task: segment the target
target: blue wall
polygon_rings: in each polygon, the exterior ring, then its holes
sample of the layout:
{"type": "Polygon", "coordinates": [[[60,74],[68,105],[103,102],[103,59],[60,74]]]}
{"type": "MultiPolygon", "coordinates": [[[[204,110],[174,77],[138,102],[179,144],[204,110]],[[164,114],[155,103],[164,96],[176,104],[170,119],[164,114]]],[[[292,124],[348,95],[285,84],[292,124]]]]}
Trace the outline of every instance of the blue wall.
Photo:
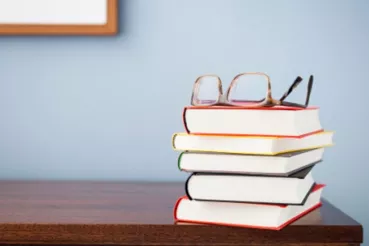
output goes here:
{"type": "Polygon", "coordinates": [[[369,1],[339,1],[335,0],[317,1],[240,1],[188,0],[184,1],[160,0],[154,1],[133,0],[121,2],[121,34],[116,37],[0,37],[0,179],[89,179],[112,180],[183,180],[186,176],[178,171],[176,165],[177,154],[171,148],[171,134],[182,130],[181,111],[189,102],[193,81],[199,75],[205,73],[218,73],[226,84],[239,72],[252,71],[263,71],[271,76],[274,95],[280,96],[296,76],[300,75],[306,78],[312,73],[316,79],[310,103],[321,106],[321,122],[326,129],[336,131],[334,147],[327,149],[324,162],[314,170],[315,180],[328,184],[323,194],[336,205],[365,225],[369,227],[369,191],[368,110],[369,28],[369,1]]]}

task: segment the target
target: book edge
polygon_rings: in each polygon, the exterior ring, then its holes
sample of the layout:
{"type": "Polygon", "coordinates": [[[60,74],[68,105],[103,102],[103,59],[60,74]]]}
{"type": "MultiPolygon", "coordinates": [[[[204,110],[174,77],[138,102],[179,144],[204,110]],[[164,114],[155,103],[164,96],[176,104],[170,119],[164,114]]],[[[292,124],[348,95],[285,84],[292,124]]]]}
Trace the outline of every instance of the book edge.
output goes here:
{"type": "Polygon", "coordinates": [[[269,139],[278,139],[295,138],[300,139],[314,135],[323,134],[333,134],[336,132],[330,130],[320,129],[320,130],[308,133],[308,134],[301,135],[297,136],[279,135],[264,135],[256,134],[258,135],[252,134],[230,134],[226,133],[222,134],[214,133],[195,133],[179,132],[175,133],[175,134],[183,136],[195,136],[212,137],[233,138],[248,138],[269,139]]]}
{"type": "MultiPolygon", "coordinates": [[[[179,220],[175,213],[175,222],[195,223],[195,224],[225,226],[237,227],[246,228],[261,229],[274,230],[278,231],[281,230],[304,216],[308,214],[316,209],[320,208],[322,205],[322,201],[318,202],[318,203],[294,217],[277,227],[268,227],[258,226],[239,224],[220,223],[214,222],[195,221],[187,220],[179,220]]],[[[178,201],[177,199],[178,204],[176,204],[176,210],[179,205],[179,202],[183,199],[179,199],[178,201]]]]}
{"type": "MultiPolygon", "coordinates": [[[[191,150],[191,151],[211,153],[216,153],[233,154],[237,154],[254,155],[273,156],[280,154],[284,154],[299,151],[310,150],[320,148],[325,148],[329,147],[334,146],[334,143],[330,144],[323,145],[313,146],[306,148],[296,149],[292,149],[284,151],[276,152],[242,152],[234,151],[214,150],[211,151],[207,150],[200,150],[202,149],[191,150]]],[[[188,151],[190,150],[184,149],[173,148],[175,149],[173,150],[180,151],[188,151]]]]}
{"type": "Polygon", "coordinates": [[[185,106],[184,108],[187,110],[268,110],[287,111],[295,111],[314,110],[318,110],[321,108],[317,106],[311,106],[307,108],[291,107],[287,106],[273,107],[261,107],[251,108],[239,106],[185,106]]]}

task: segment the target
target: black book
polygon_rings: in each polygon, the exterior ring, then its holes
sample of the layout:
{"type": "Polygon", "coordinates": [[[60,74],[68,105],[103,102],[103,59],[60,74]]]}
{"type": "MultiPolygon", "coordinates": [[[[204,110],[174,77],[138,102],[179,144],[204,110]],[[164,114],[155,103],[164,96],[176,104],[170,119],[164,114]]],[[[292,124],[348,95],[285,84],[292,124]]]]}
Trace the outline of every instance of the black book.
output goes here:
{"type": "Polygon", "coordinates": [[[315,184],[312,174],[313,165],[301,170],[286,177],[262,175],[256,175],[212,173],[194,173],[190,175],[185,184],[186,193],[189,199],[203,201],[234,202],[246,202],[257,203],[278,204],[299,205],[303,204],[315,184]]]}

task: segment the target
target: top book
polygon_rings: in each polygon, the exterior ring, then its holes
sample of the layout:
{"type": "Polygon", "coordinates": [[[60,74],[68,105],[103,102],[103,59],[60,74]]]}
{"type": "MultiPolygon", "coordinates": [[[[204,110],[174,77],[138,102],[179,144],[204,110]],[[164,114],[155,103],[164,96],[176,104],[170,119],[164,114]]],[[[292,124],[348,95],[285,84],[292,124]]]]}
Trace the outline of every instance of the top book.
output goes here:
{"type": "Polygon", "coordinates": [[[190,106],[184,108],[183,115],[183,122],[187,133],[195,134],[226,135],[244,135],[267,136],[296,137],[301,137],[323,131],[319,117],[319,107],[300,108],[279,106],[271,107],[249,108],[222,106],[213,106],[209,107],[199,106],[190,106]]]}

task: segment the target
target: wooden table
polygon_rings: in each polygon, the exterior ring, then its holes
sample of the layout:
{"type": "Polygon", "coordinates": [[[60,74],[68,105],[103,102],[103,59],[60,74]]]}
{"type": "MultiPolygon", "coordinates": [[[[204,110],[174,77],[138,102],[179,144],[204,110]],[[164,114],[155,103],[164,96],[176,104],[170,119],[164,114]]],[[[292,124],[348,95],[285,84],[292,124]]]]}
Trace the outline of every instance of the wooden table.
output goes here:
{"type": "Polygon", "coordinates": [[[0,181],[0,244],[46,244],[91,245],[282,245],[286,246],[299,245],[324,245],[328,246],[361,245],[363,238],[363,230],[361,225],[326,201],[320,209],[313,212],[280,231],[274,231],[202,225],[176,225],[173,220],[173,206],[178,197],[184,194],[184,183],[126,183],[82,182],[18,182],[0,181]]]}

